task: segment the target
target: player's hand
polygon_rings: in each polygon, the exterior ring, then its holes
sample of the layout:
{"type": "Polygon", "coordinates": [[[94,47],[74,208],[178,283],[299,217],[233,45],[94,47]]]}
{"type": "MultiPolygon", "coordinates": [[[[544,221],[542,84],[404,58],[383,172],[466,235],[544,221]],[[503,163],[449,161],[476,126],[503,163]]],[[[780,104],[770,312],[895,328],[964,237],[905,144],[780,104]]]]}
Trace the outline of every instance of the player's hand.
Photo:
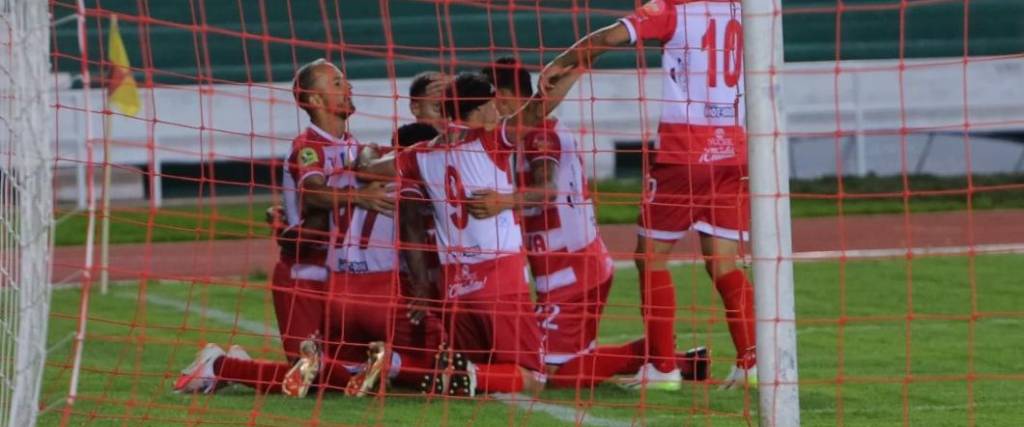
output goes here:
{"type": "Polygon", "coordinates": [[[422,289],[426,287],[413,287],[413,294],[410,298],[408,306],[407,316],[411,324],[418,325],[428,316],[431,311],[436,310],[428,292],[425,291],[417,292],[416,289],[422,289]]]}
{"type": "Polygon", "coordinates": [[[280,226],[284,222],[285,218],[285,213],[283,207],[280,205],[271,205],[265,212],[265,220],[269,226],[270,225],[273,230],[280,226]]]}
{"type": "Polygon", "coordinates": [[[430,304],[428,300],[416,299],[409,303],[408,306],[407,316],[411,324],[418,326],[427,317],[430,310],[430,304]]]}
{"type": "Polygon", "coordinates": [[[538,84],[541,94],[547,94],[564,78],[571,75],[576,70],[577,66],[562,66],[552,64],[543,69],[539,78],[538,84]]]}
{"type": "Polygon", "coordinates": [[[385,216],[392,217],[395,206],[395,193],[393,190],[394,184],[380,181],[371,181],[358,189],[354,198],[354,203],[365,209],[379,212],[385,216]]]}
{"type": "Polygon", "coordinates": [[[500,193],[490,189],[474,191],[465,202],[469,213],[476,219],[483,219],[493,217],[499,214],[506,209],[511,209],[515,207],[514,196],[511,194],[500,193]]]}
{"type": "Polygon", "coordinates": [[[380,148],[375,144],[369,144],[362,146],[356,160],[355,168],[358,170],[363,170],[371,163],[381,157],[380,148]]]}
{"type": "Polygon", "coordinates": [[[453,80],[453,77],[447,74],[443,74],[433,80],[428,85],[425,92],[425,98],[432,101],[439,101],[442,99],[444,92],[453,80]]]}

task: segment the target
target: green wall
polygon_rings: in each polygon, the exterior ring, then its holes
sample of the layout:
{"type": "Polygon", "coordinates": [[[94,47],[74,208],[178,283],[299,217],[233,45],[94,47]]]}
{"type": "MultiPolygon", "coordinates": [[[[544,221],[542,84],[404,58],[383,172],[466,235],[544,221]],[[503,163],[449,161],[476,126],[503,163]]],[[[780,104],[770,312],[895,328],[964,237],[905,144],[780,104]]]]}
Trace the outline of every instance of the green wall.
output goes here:
{"type": "MultiPolygon", "coordinates": [[[[609,23],[633,7],[633,1],[577,0],[580,13],[565,11],[573,2],[545,1],[541,3],[554,10],[537,10],[531,2],[515,1],[515,11],[508,10],[509,0],[493,0],[491,6],[438,5],[425,1],[401,0],[333,0],[86,0],[87,7],[122,14],[121,30],[134,66],[153,69],[150,76],[156,83],[189,84],[212,82],[260,82],[289,80],[296,64],[323,56],[336,61],[354,78],[406,76],[456,60],[460,67],[476,67],[499,55],[516,51],[525,62],[539,65],[584,34],[609,23]],[[151,54],[144,58],[142,44],[148,45],[151,54]],[[389,5],[382,15],[380,4],[389,5]]],[[[783,0],[786,55],[788,62],[845,59],[895,58],[900,56],[901,27],[904,31],[903,56],[907,57],[964,56],[965,9],[963,1],[912,2],[901,12],[899,0],[845,0],[843,12],[836,12],[837,0],[783,0]]],[[[970,55],[1024,54],[1024,0],[971,0],[966,11],[969,37],[966,52],[970,55]]],[[[58,70],[77,73],[81,66],[75,25],[69,22],[55,30],[54,59],[58,70]]],[[[103,47],[98,43],[101,32],[106,34],[106,22],[92,17],[88,21],[90,62],[97,73],[96,61],[103,47]]],[[[638,54],[631,48],[602,58],[601,67],[618,68],[637,66],[638,54]]],[[[73,0],[51,1],[56,19],[73,12],[73,0]]],[[[657,65],[657,49],[648,49],[641,62],[657,65]]],[[[140,72],[136,77],[144,82],[148,76],[140,72]]]]}

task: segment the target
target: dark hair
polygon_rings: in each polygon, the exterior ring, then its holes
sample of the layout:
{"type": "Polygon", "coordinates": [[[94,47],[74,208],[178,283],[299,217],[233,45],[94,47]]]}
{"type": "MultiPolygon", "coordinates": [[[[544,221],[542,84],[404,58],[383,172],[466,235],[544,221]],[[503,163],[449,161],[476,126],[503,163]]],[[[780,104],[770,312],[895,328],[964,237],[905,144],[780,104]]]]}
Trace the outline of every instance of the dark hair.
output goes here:
{"type": "Polygon", "coordinates": [[[439,134],[437,130],[432,126],[426,123],[414,122],[402,126],[397,129],[395,137],[395,141],[399,147],[408,147],[418,142],[431,140],[439,134]]]}
{"type": "Polygon", "coordinates": [[[414,100],[416,98],[421,98],[426,95],[426,91],[429,85],[442,76],[441,72],[431,71],[425,71],[414,76],[410,84],[409,93],[410,100],[414,100]]]}
{"type": "Polygon", "coordinates": [[[501,57],[488,66],[481,70],[497,88],[510,91],[516,96],[525,98],[533,95],[533,87],[530,73],[522,65],[518,60],[512,57],[501,57]]]}
{"type": "Polygon", "coordinates": [[[312,92],[312,88],[316,81],[314,71],[317,66],[328,63],[324,58],[320,58],[302,65],[297,71],[293,80],[293,95],[300,108],[307,112],[307,114],[311,114],[308,99],[310,92],[312,92]]]}
{"type": "Polygon", "coordinates": [[[472,112],[481,106],[492,100],[495,95],[495,88],[488,78],[481,73],[471,72],[461,72],[456,77],[447,87],[444,94],[442,106],[442,114],[447,118],[464,120],[472,112]]]}

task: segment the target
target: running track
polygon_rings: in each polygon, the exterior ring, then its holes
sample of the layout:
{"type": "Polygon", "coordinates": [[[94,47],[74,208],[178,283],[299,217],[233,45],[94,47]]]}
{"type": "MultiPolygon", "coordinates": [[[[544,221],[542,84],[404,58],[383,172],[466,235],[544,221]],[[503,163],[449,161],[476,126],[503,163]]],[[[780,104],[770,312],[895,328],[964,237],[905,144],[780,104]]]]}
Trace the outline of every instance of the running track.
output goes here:
{"type": "MultiPolygon", "coordinates": [[[[841,223],[837,217],[798,219],[793,222],[794,252],[859,251],[880,249],[966,247],[1017,244],[1024,250],[1024,211],[976,211],[971,216],[967,211],[904,215],[864,215],[843,217],[841,223]]],[[[268,239],[115,245],[110,248],[110,280],[134,280],[148,278],[187,280],[240,275],[271,271],[276,255],[276,245],[268,239]]],[[[84,265],[85,247],[59,247],[55,251],[53,282],[78,281],[84,265]]],[[[601,234],[617,260],[629,259],[635,242],[635,227],[631,225],[610,225],[601,228],[601,234]]],[[[692,234],[675,247],[678,259],[694,259],[698,248],[692,234]]],[[[836,258],[839,254],[825,254],[836,258]]]]}

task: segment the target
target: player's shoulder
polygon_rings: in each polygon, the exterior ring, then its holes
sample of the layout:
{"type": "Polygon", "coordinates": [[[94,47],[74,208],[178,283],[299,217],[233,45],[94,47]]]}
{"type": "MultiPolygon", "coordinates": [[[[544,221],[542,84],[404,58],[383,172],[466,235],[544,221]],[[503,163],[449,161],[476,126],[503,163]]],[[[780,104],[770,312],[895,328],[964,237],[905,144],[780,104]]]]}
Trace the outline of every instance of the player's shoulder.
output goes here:
{"type": "Polygon", "coordinates": [[[314,149],[320,151],[326,146],[331,143],[316,132],[311,129],[307,129],[298,135],[292,140],[291,151],[294,153],[298,152],[304,149],[314,149]]]}
{"type": "Polygon", "coordinates": [[[556,119],[550,119],[545,121],[539,126],[533,128],[526,132],[524,136],[525,141],[528,148],[535,151],[539,150],[544,151],[556,150],[562,145],[562,138],[561,134],[564,128],[556,119]]]}
{"type": "Polygon", "coordinates": [[[311,130],[307,130],[293,139],[290,152],[288,158],[290,163],[296,163],[305,166],[316,164],[321,162],[325,156],[323,148],[327,146],[327,142],[321,137],[311,130]]]}

